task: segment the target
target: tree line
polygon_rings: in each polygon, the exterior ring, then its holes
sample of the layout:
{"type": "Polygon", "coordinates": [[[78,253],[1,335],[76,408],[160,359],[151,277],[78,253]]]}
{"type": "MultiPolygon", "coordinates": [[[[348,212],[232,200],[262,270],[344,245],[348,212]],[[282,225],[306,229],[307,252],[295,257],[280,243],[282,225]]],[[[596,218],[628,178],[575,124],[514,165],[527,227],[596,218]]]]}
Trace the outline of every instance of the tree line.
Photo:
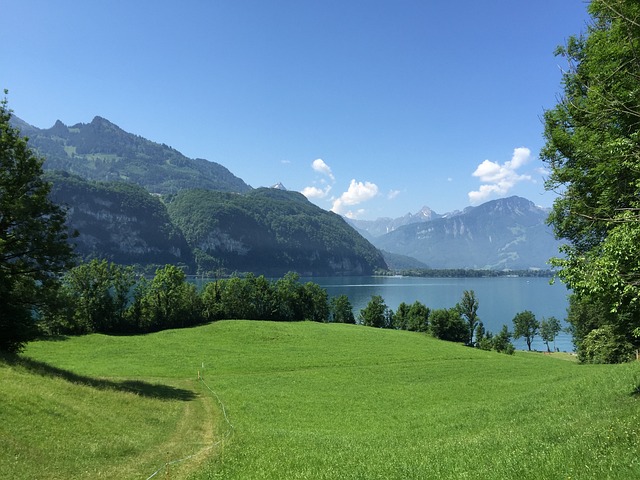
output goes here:
{"type": "Polygon", "coordinates": [[[366,307],[359,314],[359,323],[374,327],[396,329],[429,333],[436,338],[460,343],[485,350],[491,350],[511,354],[515,353],[515,348],[511,340],[523,337],[530,351],[533,337],[539,334],[547,346],[547,350],[551,351],[549,343],[553,342],[562,328],[559,320],[554,317],[546,318],[539,322],[531,311],[518,312],[512,321],[514,326],[512,333],[505,324],[496,334],[486,330],[477,313],[479,302],[473,290],[465,290],[459,303],[449,308],[431,310],[418,301],[410,305],[404,302],[399,305],[395,312],[386,306],[381,296],[373,296],[366,307]]]}
{"type": "Polygon", "coordinates": [[[95,259],[71,269],[63,275],[56,299],[57,308],[44,313],[40,320],[42,329],[49,334],[85,334],[89,333],[126,334],[148,333],[165,329],[189,327],[221,319],[235,319],[289,321],[350,322],[353,317],[348,299],[340,297],[330,300],[326,291],[313,282],[300,283],[298,274],[292,272],[275,281],[251,274],[208,282],[200,289],[188,281],[185,272],[174,264],[158,268],[151,278],[138,275],[132,267],[95,259]]]}
{"type": "Polygon", "coordinates": [[[505,326],[496,334],[486,331],[477,314],[479,303],[473,290],[464,291],[461,301],[453,307],[445,309],[431,309],[417,301],[410,305],[404,302],[394,311],[388,307],[381,296],[375,294],[356,317],[348,297],[344,295],[329,298],[325,289],[313,282],[301,283],[298,274],[291,272],[276,280],[250,274],[207,282],[199,289],[189,281],[183,270],[173,265],[167,265],[157,270],[152,278],[140,277],[131,266],[123,266],[104,260],[92,260],[69,270],[63,277],[56,301],[58,308],[44,315],[41,319],[43,330],[52,335],[100,333],[109,334],[129,334],[146,333],[172,328],[183,328],[223,319],[334,322],[427,333],[438,339],[462,343],[470,346],[512,354],[515,350],[511,338],[525,337],[530,350],[532,339],[539,330],[549,349],[549,341],[553,341],[560,329],[560,322],[553,317],[539,324],[532,313],[527,311],[517,314],[513,321],[515,329],[512,334],[505,326]]]}

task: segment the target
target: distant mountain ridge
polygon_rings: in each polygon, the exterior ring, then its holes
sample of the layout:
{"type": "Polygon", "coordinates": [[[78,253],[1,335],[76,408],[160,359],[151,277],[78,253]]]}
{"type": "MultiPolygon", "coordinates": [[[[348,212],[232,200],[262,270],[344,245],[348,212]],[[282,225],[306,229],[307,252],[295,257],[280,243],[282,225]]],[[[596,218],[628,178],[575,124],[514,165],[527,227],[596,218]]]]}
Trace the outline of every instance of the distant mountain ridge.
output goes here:
{"type": "Polygon", "coordinates": [[[39,129],[14,116],[11,122],[30,138],[29,145],[45,158],[44,168],[52,173],[55,200],[69,206],[71,227],[79,230],[78,247],[83,257],[105,257],[121,263],[180,263],[200,271],[221,268],[229,270],[280,273],[292,270],[311,275],[366,275],[386,268],[385,261],[410,268],[446,268],[511,269],[546,268],[548,259],[557,254],[559,244],[545,222],[548,212],[519,197],[498,200],[457,212],[438,214],[427,207],[397,219],[385,218],[372,221],[345,220],[314,205],[298,192],[289,192],[280,182],[269,189],[253,189],[223,166],[203,159],[191,159],[172,148],[126,132],[104,118],[96,117],[88,124],[80,123],[69,127],[58,121],[50,129],[39,129]]]}
{"type": "Polygon", "coordinates": [[[422,222],[416,222],[402,226],[382,236],[371,238],[372,243],[379,249],[395,254],[412,257],[432,268],[441,269],[468,268],[483,269],[512,269],[549,268],[548,261],[550,257],[558,255],[559,241],[555,239],[552,229],[546,223],[549,210],[536,206],[533,202],[520,197],[515,196],[487,202],[479,206],[467,208],[463,211],[422,222]]]}
{"type": "Polygon", "coordinates": [[[373,220],[346,219],[348,222],[369,239],[381,236],[391,232],[405,225],[429,221],[443,217],[424,205],[421,210],[414,214],[408,213],[401,217],[397,218],[383,217],[373,220]]]}
{"type": "Polygon", "coordinates": [[[252,188],[220,164],[200,158],[191,159],[165,144],[159,144],[127,132],[104,118],[97,116],[88,124],[79,123],[69,127],[58,120],[50,129],[39,129],[14,116],[11,122],[21,130],[22,134],[29,137],[29,145],[46,159],[43,166],[44,170],[61,170],[78,175],[89,180],[131,182],[142,186],[152,193],[161,194],[176,193],[184,189],[199,188],[244,193],[252,188]]]}

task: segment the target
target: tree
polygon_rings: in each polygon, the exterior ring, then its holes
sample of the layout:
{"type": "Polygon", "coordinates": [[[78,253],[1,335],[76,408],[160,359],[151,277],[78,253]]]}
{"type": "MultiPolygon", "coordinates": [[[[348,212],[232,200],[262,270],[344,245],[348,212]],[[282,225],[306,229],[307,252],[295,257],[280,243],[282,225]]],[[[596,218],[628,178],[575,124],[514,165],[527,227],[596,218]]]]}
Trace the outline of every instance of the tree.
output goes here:
{"type": "Polygon", "coordinates": [[[300,296],[302,304],[303,315],[301,319],[319,322],[327,322],[330,314],[328,295],[326,290],[315,283],[311,282],[306,282],[301,288],[301,292],[300,296]]]}
{"type": "Polygon", "coordinates": [[[401,302],[398,306],[395,312],[394,317],[394,328],[401,330],[408,330],[409,315],[410,307],[407,303],[401,302]]]}
{"type": "Polygon", "coordinates": [[[294,272],[289,272],[275,282],[275,294],[277,301],[278,316],[277,320],[286,321],[294,321],[303,319],[303,314],[301,306],[301,287],[299,283],[299,275],[294,272]]]}
{"type": "Polygon", "coordinates": [[[382,297],[378,295],[373,295],[366,307],[361,310],[359,314],[359,319],[360,323],[366,326],[370,326],[380,328],[387,328],[391,327],[391,322],[392,316],[389,309],[385,303],[382,297]]]}
{"type": "Polygon", "coordinates": [[[106,261],[94,259],[90,262],[79,265],[70,270],[63,278],[63,291],[72,307],[72,313],[68,327],[73,333],[91,333],[95,332],[106,333],[125,333],[131,330],[127,325],[126,315],[129,304],[129,298],[131,289],[136,282],[133,268],[120,266],[106,261]]]}
{"type": "Polygon", "coordinates": [[[409,308],[407,316],[407,324],[406,329],[410,331],[425,332],[428,330],[430,313],[430,309],[420,302],[416,300],[409,308]]]}
{"type": "Polygon", "coordinates": [[[606,325],[600,328],[594,329],[585,337],[581,350],[578,355],[581,363],[618,363],[627,361],[632,359],[633,347],[626,339],[616,332],[611,325],[606,325]]]}
{"type": "Polygon", "coordinates": [[[477,299],[473,290],[465,290],[460,304],[459,303],[459,308],[462,315],[466,320],[468,324],[468,336],[467,345],[473,345],[473,338],[475,330],[479,320],[477,316],[477,312],[479,304],[477,299]]]}
{"type": "Polygon", "coordinates": [[[560,269],[559,276],[571,289],[578,302],[597,306],[615,314],[595,318],[581,315],[574,318],[587,324],[571,325],[583,335],[577,341],[578,346],[590,331],[610,324],[616,331],[616,338],[638,342],[633,333],[640,325],[640,84],[640,4],[635,0],[593,0],[589,6],[592,22],[585,35],[571,38],[556,53],[567,58],[568,66],[563,79],[564,93],[557,106],[545,112],[545,146],[540,155],[551,171],[545,188],[560,192],[549,219],[558,237],[569,241],[563,248],[564,257],[552,261],[560,269]]]}
{"type": "Polygon", "coordinates": [[[557,318],[552,316],[548,318],[543,318],[540,323],[540,335],[542,339],[545,343],[547,347],[547,351],[550,352],[549,342],[553,342],[558,334],[562,329],[560,322],[557,318]]]}
{"type": "Polygon", "coordinates": [[[330,303],[331,321],[337,323],[342,323],[355,324],[355,319],[352,306],[347,295],[343,294],[335,297],[332,297],[330,303]]]}
{"type": "Polygon", "coordinates": [[[513,336],[517,339],[524,336],[529,352],[531,349],[531,344],[539,329],[539,323],[536,319],[534,314],[528,310],[516,314],[513,320],[514,328],[513,336]]]}
{"type": "Polygon", "coordinates": [[[468,336],[467,323],[462,319],[459,308],[455,307],[447,309],[437,309],[432,311],[429,318],[429,330],[434,337],[443,340],[458,342],[467,342],[468,336]]]}
{"type": "Polygon", "coordinates": [[[514,354],[515,349],[512,343],[511,344],[512,333],[508,331],[508,327],[504,324],[501,331],[493,337],[489,337],[491,340],[492,348],[498,352],[503,353],[510,354],[514,354]]]}
{"type": "Polygon", "coordinates": [[[195,285],[186,282],[186,276],[182,270],[173,265],[166,265],[165,267],[157,269],[154,277],[150,282],[139,284],[135,297],[134,305],[131,309],[139,316],[138,323],[142,331],[156,331],[168,328],[177,328],[195,325],[203,320],[201,301],[196,289],[195,285]]]}
{"type": "Polygon", "coordinates": [[[0,350],[18,352],[38,333],[37,320],[44,313],[55,306],[55,300],[61,274],[73,266],[73,252],[68,240],[69,235],[65,225],[66,215],[63,209],[49,200],[50,184],[44,181],[42,167],[44,159],[38,157],[29,149],[26,138],[21,137],[18,130],[10,125],[11,113],[4,98],[0,103],[0,299],[0,350]]]}

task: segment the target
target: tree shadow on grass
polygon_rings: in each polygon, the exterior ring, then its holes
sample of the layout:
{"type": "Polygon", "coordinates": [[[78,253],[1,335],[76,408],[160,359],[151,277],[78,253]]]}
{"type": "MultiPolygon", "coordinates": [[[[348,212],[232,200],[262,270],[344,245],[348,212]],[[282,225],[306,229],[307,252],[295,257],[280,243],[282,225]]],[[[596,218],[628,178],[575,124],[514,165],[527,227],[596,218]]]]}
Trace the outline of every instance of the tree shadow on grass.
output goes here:
{"type": "Polygon", "coordinates": [[[54,378],[60,378],[72,383],[87,386],[101,390],[110,390],[122,392],[131,393],[149,398],[154,398],[162,400],[172,400],[189,401],[196,398],[196,394],[189,390],[174,387],[167,385],[149,383],[144,381],[132,380],[115,381],[90,377],[77,374],[30,358],[7,354],[0,356],[0,361],[13,366],[19,366],[31,372],[42,376],[54,378]]]}

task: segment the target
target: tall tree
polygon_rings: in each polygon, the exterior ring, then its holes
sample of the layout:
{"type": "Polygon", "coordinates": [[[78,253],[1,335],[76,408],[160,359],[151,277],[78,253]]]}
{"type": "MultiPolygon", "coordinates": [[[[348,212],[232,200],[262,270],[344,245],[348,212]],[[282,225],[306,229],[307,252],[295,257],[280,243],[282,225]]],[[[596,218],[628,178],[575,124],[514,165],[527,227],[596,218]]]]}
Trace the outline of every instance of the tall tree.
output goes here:
{"type": "Polygon", "coordinates": [[[129,304],[131,290],[136,282],[134,271],[132,266],[125,267],[107,261],[94,259],[90,262],[78,265],[65,274],[63,278],[63,292],[71,307],[72,314],[68,321],[68,327],[71,332],[78,333],[91,333],[95,332],[104,333],[126,333],[134,328],[127,326],[126,314],[129,304]]]}
{"type": "Polygon", "coordinates": [[[381,328],[391,328],[393,316],[383,299],[380,295],[373,295],[367,305],[359,312],[359,319],[360,323],[366,326],[369,326],[381,328]]]}
{"type": "Polygon", "coordinates": [[[538,332],[539,327],[539,323],[536,319],[534,314],[528,310],[517,313],[513,319],[514,329],[513,335],[515,339],[522,337],[525,339],[529,352],[531,349],[531,342],[538,332]]]}
{"type": "Polygon", "coordinates": [[[58,288],[60,274],[71,267],[73,258],[72,249],[68,241],[65,212],[49,200],[50,185],[43,180],[42,164],[44,159],[38,157],[29,149],[26,138],[21,137],[19,131],[10,125],[11,113],[5,97],[0,103],[0,299],[0,350],[17,352],[37,334],[37,319],[40,314],[53,306],[55,293],[58,288]]]}
{"type": "Polygon", "coordinates": [[[169,328],[180,328],[194,325],[204,320],[202,307],[200,298],[194,285],[186,281],[186,276],[181,269],[173,265],[167,265],[156,270],[154,278],[146,284],[139,284],[131,311],[140,315],[137,320],[142,331],[156,331],[169,328]]]}
{"type": "Polygon", "coordinates": [[[590,330],[609,324],[619,337],[639,343],[635,335],[640,325],[640,3],[636,0],[592,0],[588,7],[592,20],[585,35],[572,37],[556,53],[567,58],[568,66],[563,78],[564,94],[557,105],[545,113],[545,146],[540,155],[551,169],[546,188],[560,193],[549,219],[557,236],[569,241],[563,250],[565,257],[553,261],[560,269],[559,276],[567,283],[577,297],[572,305],[579,306],[585,302],[602,306],[615,315],[598,318],[584,318],[584,314],[570,317],[588,321],[589,331],[582,324],[572,325],[583,334],[576,342],[577,349],[590,330]]]}
{"type": "Polygon", "coordinates": [[[542,339],[545,343],[547,347],[547,351],[550,352],[551,350],[548,342],[553,342],[558,334],[562,328],[559,320],[556,317],[552,316],[548,318],[543,318],[540,323],[540,335],[542,339]]]}
{"type": "Polygon", "coordinates": [[[352,306],[347,295],[342,294],[331,298],[330,303],[331,321],[337,323],[342,323],[355,324],[355,319],[352,306]]]}
{"type": "Polygon", "coordinates": [[[428,329],[429,323],[430,309],[420,302],[416,300],[410,307],[408,312],[406,329],[411,331],[426,332],[428,329]]]}
{"type": "Polygon", "coordinates": [[[479,303],[475,295],[474,290],[465,290],[459,306],[460,311],[462,315],[466,320],[468,325],[468,336],[467,345],[473,345],[473,336],[479,320],[477,313],[479,303]]]}

